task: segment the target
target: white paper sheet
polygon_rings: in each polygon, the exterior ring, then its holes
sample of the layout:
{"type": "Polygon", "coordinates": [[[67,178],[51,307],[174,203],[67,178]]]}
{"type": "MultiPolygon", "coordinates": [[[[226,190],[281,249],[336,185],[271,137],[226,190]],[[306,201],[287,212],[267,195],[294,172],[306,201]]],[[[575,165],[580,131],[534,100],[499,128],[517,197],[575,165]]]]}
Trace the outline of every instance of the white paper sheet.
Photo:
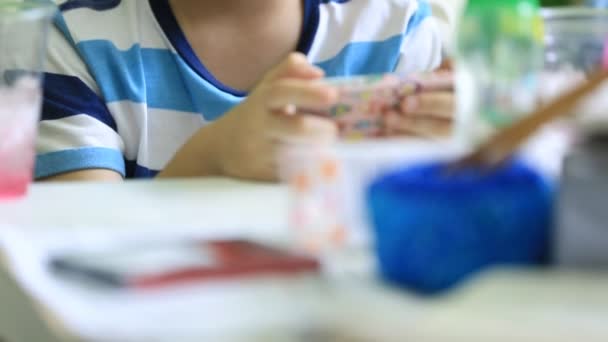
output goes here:
{"type": "MultiPolygon", "coordinates": [[[[155,341],[198,340],[202,338],[227,338],[260,334],[306,331],[307,326],[320,317],[317,310],[319,302],[319,284],[316,279],[309,276],[287,280],[268,279],[243,283],[227,282],[192,285],[146,292],[125,292],[92,288],[83,284],[59,278],[51,273],[47,264],[55,249],[77,245],[81,248],[88,246],[98,247],[121,240],[141,237],[146,232],[134,232],[109,236],[103,233],[86,232],[80,235],[69,234],[27,235],[9,227],[2,227],[0,231],[0,245],[3,249],[12,272],[19,283],[32,297],[56,315],[60,323],[73,335],[88,340],[133,341],[155,341]]],[[[173,239],[179,234],[174,231],[169,234],[173,239]]]]}

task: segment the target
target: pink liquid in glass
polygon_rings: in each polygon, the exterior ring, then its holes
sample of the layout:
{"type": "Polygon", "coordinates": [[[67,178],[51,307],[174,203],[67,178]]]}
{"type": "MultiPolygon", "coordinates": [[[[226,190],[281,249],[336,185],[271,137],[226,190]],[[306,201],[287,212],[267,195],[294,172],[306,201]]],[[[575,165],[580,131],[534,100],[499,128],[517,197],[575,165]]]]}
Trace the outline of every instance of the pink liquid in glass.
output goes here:
{"type": "Polygon", "coordinates": [[[0,201],[20,197],[24,195],[32,178],[35,155],[35,140],[41,100],[40,83],[36,78],[25,77],[18,80],[10,87],[0,85],[0,201]]]}

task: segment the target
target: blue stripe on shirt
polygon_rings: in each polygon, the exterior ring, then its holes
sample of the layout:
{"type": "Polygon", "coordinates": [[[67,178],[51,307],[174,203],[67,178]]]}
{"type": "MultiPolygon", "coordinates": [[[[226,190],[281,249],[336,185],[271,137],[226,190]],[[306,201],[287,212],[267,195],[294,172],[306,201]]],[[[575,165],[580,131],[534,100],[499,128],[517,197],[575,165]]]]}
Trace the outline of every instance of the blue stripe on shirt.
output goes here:
{"type": "Polygon", "coordinates": [[[141,178],[153,178],[157,176],[160,172],[160,171],[147,168],[136,163],[138,162],[125,160],[126,178],[131,179],[136,178],[134,179],[141,178]]]}
{"type": "Polygon", "coordinates": [[[323,4],[334,3],[338,3],[342,4],[343,3],[347,3],[351,1],[352,0],[321,0],[320,2],[323,4]]]}
{"type": "Polygon", "coordinates": [[[111,9],[116,7],[120,4],[122,0],[70,0],[60,5],[59,9],[63,12],[75,9],[82,8],[87,8],[98,11],[103,11],[111,9]]]}
{"type": "Polygon", "coordinates": [[[403,41],[404,35],[398,35],[384,41],[374,42],[362,42],[349,44],[333,58],[316,64],[323,69],[328,77],[342,76],[349,76],[365,74],[372,74],[385,73],[396,68],[400,55],[399,51],[403,41]]]}
{"type": "Polygon", "coordinates": [[[55,120],[82,114],[87,115],[96,119],[116,131],[117,131],[117,125],[102,99],[82,81],[76,77],[49,73],[44,73],[44,96],[41,120],[55,120]]]}
{"type": "MultiPolygon", "coordinates": [[[[432,10],[428,2],[423,0],[420,0],[418,9],[410,19],[405,32],[383,41],[363,42],[354,42],[347,45],[334,57],[328,60],[316,63],[320,67],[325,71],[328,77],[340,76],[341,77],[368,74],[374,74],[385,73],[393,70],[397,67],[400,57],[400,52],[404,39],[421,25],[424,20],[431,16],[432,10]]],[[[327,2],[345,2],[343,1],[331,0],[327,2]]]]}
{"type": "Polygon", "coordinates": [[[298,43],[297,47],[297,51],[304,54],[308,54],[314,42],[318,29],[320,18],[319,0],[306,0],[304,3],[304,12],[302,30],[298,43]]]}
{"type": "Polygon", "coordinates": [[[241,97],[246,96],[247,93],[228,86],[222,83],[214,77],[210,71],[205,67],[196,54],[188,41],[179,24],[171,6],[168,0],[149,0],[150,6],[156,19],[173,46],[190,68],[196,71],[198,75],[221,90],[232,95],[241,97]]]}
{"type": "Polygon", "coordinates": [[[418,4],[419,4],[418,10],[416,12],[410,19],[408,23],[408,26],[406,31],[406,35],[409,34],[419,27],[424,20],[432,15],[432,9],[428,1],[424,0],[419,0],[418,4]]]}
{"type": "MultiPolygon", "coordinates": [[[[143,65],[144,59],[141,53],[141,49],[139,45],[133,45],[129,50],[119,50],[114,46],[112,42],[104,40],[95,40],[77,43],[77,46],[85,60],[94,61],[88,65],[99,86],[102,91],[104,99],[108,102],[124,100],[129,100],[139,103],[145,103],[146,99],[144,71],[143,65]]],[[[168,72],[167,75],[172,77],[166,80],[162,80],[164,84],[173,83],[178,76],[173,72],[168,72]]],[[[165,62],[162,64],[169,64],[165,62]]]]}
{"type": "Polygon", "coordinates": [[[148,107],[153,108],[195,113],[202,113],[205,119],[211,121],[216,119],[241,101],[243,97],[234,96],[219,89],[199,76],[177,55],[170,50],[142,48],[137,44],[126,50],[119,50],[110,41],[101,40],[80,42],[77,46],[86,59],[94,61],[89,67],[100,88],[107,103],[126,100],[138,103],[145,103],[148,107]]]}
{"type": "Polygon", "coordinates": [[[106,169],[115,171],[125,177],[125,164],[123,155],[119,150],[95,147],[81,148],[41,154],[36,157],[35,174],[35,179],[40,179],[59,175],[64,173],[90,169],[106,169]]]}
{"type": "Polygon", "coordinates": [[[54,24],[57,29],[61,32],[69,43],[73,46],[75,45],[75,42],[71,34],[63,16],[58,12],[54,19],[54,24]]]}

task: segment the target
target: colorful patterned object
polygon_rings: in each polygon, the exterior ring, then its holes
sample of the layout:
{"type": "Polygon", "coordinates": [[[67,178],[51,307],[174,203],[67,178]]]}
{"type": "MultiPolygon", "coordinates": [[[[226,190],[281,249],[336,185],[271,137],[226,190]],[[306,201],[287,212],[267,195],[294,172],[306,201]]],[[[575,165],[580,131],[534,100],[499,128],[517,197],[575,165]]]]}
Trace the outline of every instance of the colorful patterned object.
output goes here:
{"type": "Polygon", "coordinates": [[[350,139],[358,139],[385,136],[385,118],[391,114],[397,114],[401,111],[400,104],[408,96],[417,94],[432,85],[434,76],[430,74],[421,74],[407,77],[394,74],[381,75],[343,78],[333,78],[327,79],[328,83],[337,87],[340,94],[340,99],[338,104],[326,112],[314,113],[316,114],[329,117],[336,121],[340,130],[342,137],[350,139]]]}

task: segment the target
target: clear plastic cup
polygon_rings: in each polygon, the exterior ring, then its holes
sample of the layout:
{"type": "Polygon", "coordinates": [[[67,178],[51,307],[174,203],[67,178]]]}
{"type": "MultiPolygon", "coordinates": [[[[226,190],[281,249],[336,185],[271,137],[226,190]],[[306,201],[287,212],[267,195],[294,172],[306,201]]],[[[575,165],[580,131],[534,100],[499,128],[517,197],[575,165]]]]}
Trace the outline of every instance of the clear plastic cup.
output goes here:
{"type": "Polygon", "coordinates": [[[41,72],[46,56],[46,47],[48,32],[56,7],[48,1],[22,0],[1,0],[0,5],[0,200],[19,197],[25,194],[32,179],[35,155],[35,141],[42,97],[41,82],[41,72]]]}
{"type": "MultiPolygon", "coordinates": [[[[584,7],[564,7],[560,8],[545,9],[542,13],[545,21],[545,65],[540,92],[540,101],[547,101],[583,82],[602,66],[606,67],[606,56],[608,40],[608,10],[604,9],[584,7]]],[[[608,84],[603,86],[579,106],[574,112],[577,123],[578,132],[584,134],[608,133],[608,84]]]]}
{"type": "Polygon", "coordinates": [[[543,10],[542,14],[545,22],[545,70],[560,71],[566,69],[587,72],[594,72],[602,63],[605,44],[608,38],[608,10],[582,7],[562,7],[543,10]]]}
{"type": "Polygon", "coordinates": [[[327,255],[341,248],[346,242],[349,233],[346,227],[344,217],[342,191],[342,171],[341,164],[334,146],[330,144],[312,144],[293,142],[284,146],[280,152],[278,160],[280,166],[281,178],[289,185],[290,195],[290,220],[292,247],[299,251],[317,256],[327,255]]]}

